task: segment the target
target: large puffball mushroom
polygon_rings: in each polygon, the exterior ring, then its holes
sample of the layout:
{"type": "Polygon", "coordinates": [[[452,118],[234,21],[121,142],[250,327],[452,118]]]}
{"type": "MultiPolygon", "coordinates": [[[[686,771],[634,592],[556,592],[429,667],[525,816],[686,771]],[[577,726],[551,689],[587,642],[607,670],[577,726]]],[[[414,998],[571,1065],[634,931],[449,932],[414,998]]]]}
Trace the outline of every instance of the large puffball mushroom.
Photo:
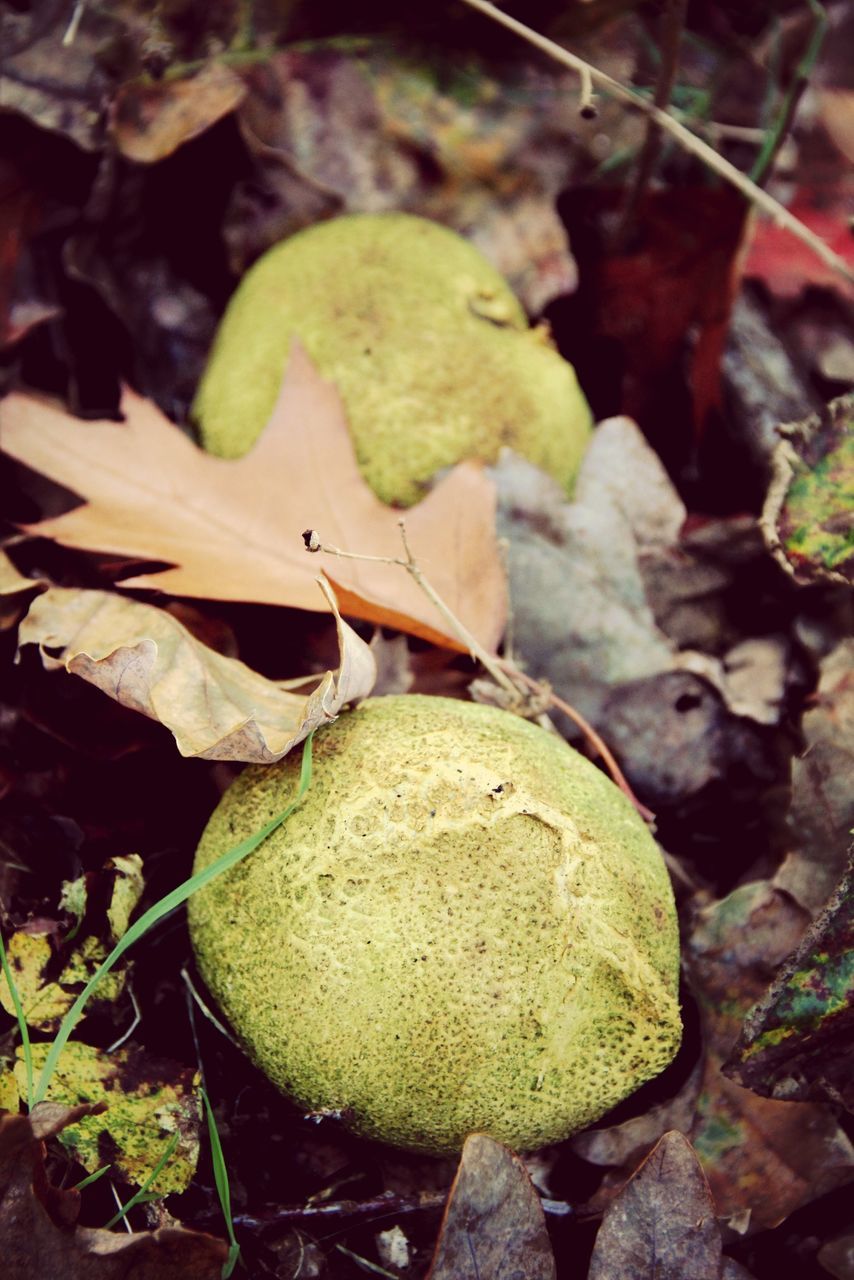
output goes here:
{"type": "Polygon", "coordinates": [[[408,214],[346,215],[307,229],[270,249],[247,273],[230,302],[220,326],[193,408],[205,449],[224,457],[240,457],[251,448],[272,414],[292,341],[298,337],[323,376],[334,382],[342,396],[359,463],[365,479],[384,502],[406,506],[416,503],[437,471],[470,456],[493,462],[506,444],[570,487],[590,434],[591,414],[572,368],[550,344],[544,329],[529,329],[523,309],[502,277],[470,242],[435,222],[408,214]]]}
{"type": "MultiPolygon", "coordinates": [[[[357,1133],[402,1147],[436,1153],[458,1150],[470,1132],[483,1132],[521,1151],[557,1141],[595,1120],[668,1065],[682,1034],[677,997],[679,945],[672,889],[660,852],[636,811],[610,780],[559,738],[503,710],[441,698],[406,695],[370,699],[316,735],[312,784],[297,810],[253,854],[189,899],[190,929],[200,972],[256,1064],[306,1111],[335,1113],[357,1133]]],[[[248,767],[226,792],[203,834],[194,866],[198,872],[283,810],[296,793],[300,761],[290,756],[277,765],[248,767]]]]}

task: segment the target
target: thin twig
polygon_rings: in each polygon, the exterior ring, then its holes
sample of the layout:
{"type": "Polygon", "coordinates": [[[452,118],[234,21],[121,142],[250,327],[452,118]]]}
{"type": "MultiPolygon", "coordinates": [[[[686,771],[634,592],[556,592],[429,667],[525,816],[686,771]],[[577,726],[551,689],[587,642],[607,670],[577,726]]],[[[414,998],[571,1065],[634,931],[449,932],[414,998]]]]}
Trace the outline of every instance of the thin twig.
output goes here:
{"type": "Polygon", "coordinates": [[[563,65],[580,75],[585,67],[595,84],[617,100],[642,112],[654,120],[687,151],[697,157],[719,176],[736,188],[775,222],[803,242],[828,266],[848,281],[854,281],[854,273],[845,260],[781,204],[667,112],[661,109],[604,72],[500,10],[486,0],[461,0],[466,4],[507,28],[563,65]]]}
{"type": "Polygon", "coordinates": [[[750,177],[760,188],[772,169],[780,150],[788,135],[802,97],[806,89],[823,42],[827,27],[827,13],[818,0],[807,0],[814,19],[810,35],[775,125],[766,135],[763,147],[756,159],[750,173],[750,177]]]}
{"type": "Polygon", "coordinates": [[[302,535],[307,550],[311,552],[323,552],[339,557],[396,565],[405,569],[413,578],[468,650],[471,657],[482,665],[499,685],[516,698],[520,697],[520,690],[500,668],[496,661],[448,607],[423,574],[409,547],[404,518],[398,520],[406,558],[374,556],[348,552],[329,544],[322,543],[316,531],[307,529],[302,535]]]}
{"type": "Polygon", "coordinates": [[[374,556],[345,551],[329,544],[324,544],[316,530],[305,530],[302,535],[306,549],[313,553],[322,552],[340,557],[394,565],[405,569],[431,601],[451,628],[467,647],[472,658],[477,661],[489,672],[496,684],[512,695],[514,703],[521,706],[523,701],[522,685],[545,703],[563,711],[580,729],[595,752],[600,755],[614,782],[624,793],[647,822],[654,821],[654,815],[635,796],[611,752],[598,733],[581,714],[553,692],[549,686],[537,681],[520,670],[513,662],[489,654],[441,598],[424,575],[411,551],[406,534],[405,519],[398,520],[406,558],[374,556]]]}
{"type": "Polygon", "coordinates": [[[61,42],[63,47],[70,47],[73,43],[76,37],[83,15],[85,7],[85,0],[77,0],[68,25],[61,42]]]}
{"type": "MultiPolygon", "coordinates": [[[[669,105],[678,66],[688,0],[669,0],[661,24],[661,61],[653,99],[655,107],[665,110],[669,105]]],[[[640,202],[655,169],[661,148],[663,134],[661,125],[654,118],[648,118],[646,134],[634,177],[630,187],[615,238],[615,249],[619,250],[627,242],[640,202]]]]}
{"type": "MultiPolygon", "coordinates": [[[[435,1192],[425,1191],[407,1195],[385,1192],[380,1193],[375,1197],[363,1201],[347,1200],[279,1207],[266,1215],[234,1214],[234,1224],[247,1230],[261,1231],[292,1222],[368,1216],[375,1217],[443,1209],[449,1192],[435,1192]]],[[[200,1221],[207,1222],[207,1216],[201,1216],[200,1221]]]]}

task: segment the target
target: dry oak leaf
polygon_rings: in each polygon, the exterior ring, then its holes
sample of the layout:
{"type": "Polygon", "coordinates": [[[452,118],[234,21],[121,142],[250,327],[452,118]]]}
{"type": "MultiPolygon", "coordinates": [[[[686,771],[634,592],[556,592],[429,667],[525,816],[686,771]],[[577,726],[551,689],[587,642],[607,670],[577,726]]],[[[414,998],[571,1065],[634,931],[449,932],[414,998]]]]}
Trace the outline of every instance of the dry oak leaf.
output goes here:
{"type": "MultiPolygon", "coordinates": [[[[27,528],[69,546],[167,562],[177,567],[126,579],[122,586],[160,589],[172,595],[273,604],[317,611],[323,607],[315,582],[316,564],[305,552],[301,530],[317,529],[323,542],[365,556],[400,556],[399,512],[381,503],[360,477],[338,391],[319,377],[304,350],[295,342],[274,414],[251,453],[238,460],[223,460],[200,451],[150,403],[127,391],[123,399],[124,423],[82,423],[51,402],[15,393],[0,403],[0,448],[88,500],[85,506],[27,528]]],[[[504,579],[494,532],[495,495],[491,482],[478,464],[469,461],[454,468],[407,517],[408,539],[420,566],[446,604],[485,647],[494,650],[503,628],[506,607],[504,579]]],[[[429,600],[402,567],[372,561],[333,558],[327,567],[343,612],[417,635],[450,648],[465,648],[429,600]]]]}
{"type": "Polygon", "coordinates": [[[676,1130],[665,1134],[605,1212],[592,1255],[588,1280],[708,1280],[719,1280],[722,1273],[721,1235],[715,1215],[715,1205],[701,1166],[688,1140],[676,1130]]]}
{"type": "Polygon", "coordinates": [[[40,1103],[29,1116],[6,1114],[0,1116],[0,1248],[4,1280],[31,1280],[35,1277],[60,1277],[64,1280],[167,1280],[219,1280],[228,1249],[223,1242],[205,1234],[174,1228],[129,1234],[75,1226],[80,1208],[80,1192],[50,1186],[45,1173],[43,1141],[94,1110],[89,1105],[70,1108],[55,1103],[40,1103]]]}
{"type": "Polygon", "coordinates": [[[336,616],[340,654],[339,672],[327,671],[311,693],[292,692],[200,642],[172,614],[134,600],[102,591],[52,588],[36,599],[19,627],[19,645],[38,644],[44,665],[49,669],[61,667],[93,684],[121,704],[163,723],[174,736],[181,756],[272,764],[315,729],[334,720],[346,703],[368,696],[376,678],[375,659],[368,645],[340,618],[332,598],[328,597],[336,616]]]}
{"type": "Polygon", "coordinates": [[[541,1202],[522,1160],[503,1145],[484,1134],[474,1134],[467,1137],[446,1208],[441,1230],[427,1280],[484,1280],[488,1277],[511,1276],[516,1280],[555,1280],[556,1270],[541,1202]]]}

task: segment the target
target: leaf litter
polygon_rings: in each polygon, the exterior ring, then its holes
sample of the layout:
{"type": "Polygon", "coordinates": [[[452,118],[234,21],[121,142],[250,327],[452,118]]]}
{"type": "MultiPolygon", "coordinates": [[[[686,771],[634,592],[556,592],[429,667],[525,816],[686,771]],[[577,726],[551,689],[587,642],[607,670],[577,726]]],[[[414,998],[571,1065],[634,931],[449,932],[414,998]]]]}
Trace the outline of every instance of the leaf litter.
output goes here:
{"type": "Polygon", "coordinates": [[[170,1225],[155,1230],[125,1234],[79,1225],[81,1193],[51,1185],[45,1171],[45,1142],[81,1121],[95,1109],[86,1103],[73,1107],[47,1102],[39,1104],[30,1116],[0,1114],[0,1237],[3,1241],[4,1274],[10,1280],[29,1280],[33,1276],[62,1276],[64,1280],[180,1280],[219,1280],[227,1251],[223,1242],[209,1235],[170,1225]]]}
{"type": "MultiPolygon", "coordinates": [[[[587,1202],[607,1211],[594,1252],[592,1275],[651,1275],[650,1221],[661,1227],[656,1242],[667,1241],[662,1258],[674,1275],[721,1275],[731,1280],[748,1274],[733,1258],[722,1257],[713,1214],[756,1241],[757,1276],[776,1275],[761,1242],[780,1233],[762,1230],[851,1178],[852,1155],[838,1101],[846,1099],[847,991],[835,967],[850,925],[843,893],[810,930],[844,865],[848,823],[847,663],[851,644],[838,644],[845,604],[826,593],[842,586],[814,574],[810,546],[797,572],[813,582],[798,604],[777,579],[769,590],[754,520],[743,513],[742,496],[720,517],[695,514],[703,508],[682,461],[693,415],[695,426],[716,400],[716,351],[736,280],[716,278],[710,306],[692,311],[699,327],[692,352],[683,347],[684,326],[666,305],[673,283],[655,277],[660,248],[645,256],[613,255],[603,269],[614,297],[598,298],[603,328],[629,359],[629,378],[621,386],[639,405],[669,395],[678,361],[693,363],[695,384],[661,428],[645,410],[647,430],[681,484],[671,491],[654,454],[644,457],[640,433],[624,421],[603,431],[590,464],[591,481],[577,490],[577,510],[568,518],[566,499],[528,498],[502,512],[516,539],[555,559],[548,589],[520,608],[520,648],[545,657],[541,673],[560,649],[567,669],[556,676],[558,693],[588,698],[649,803],[655,796],[667,802],[658,828],[676,876],[693,987],[703,1018],[704,1042],[688,1044],[682,1071],[637,1102],[637,1113],[573,1140],[573,1174],[561,1185],[566,1152],[542,1153],[538,1193],[528,1183],[523,1164],[485,1138],[465,1150],[433,1266],[452,1265],[461,1275],[500,1273],[508,1257],[497,1249],[519,1247],[514,1257],[521,1275],[555,1274],[548,1234],[556,1246],[559,1274],[584,1274],[583,1250],[577,1249],[585,1230],[572,1213],[558,1217],[545,1183],[556,1182],[558,1196],[579,1203],[594,1170],[600,1194],[587,1202]],[[720,1072],[735,1043],[761,1045],[755,1056],[761,1093],[798,1090],[807,1101],[783,1102],[740,1087],[720,1072]],[[736,813],[745,790],[766,805],[722,855],[723,842],[709,841],[712,810],[736,813]],[[656,292],[659,312],[671,326],[644,334],[645,344],[630,332],[656,292]],[[788,805],[776,785],[794,749],[794,795],[788,825],[767,816],[775,808],[779,819],[788,805]],[[645,526],[637,500],[650,494],[649,513],[662,529],[645,526]],[[714,1193],[714,1203],[685,1136],[691,1136],[714,1193]],[[651,388],[649,359],[668,377],[651,388]],[[645,299],[627,298],[626,272],[645,299]],[[817,614],[824,614],[824,641],[814,642],[817,614]],[[675,445],[671,432],[678,418],[684,437],[675,445]],[[553,627],[554,647],[537,631],[553,627]],[[803,742],[783,740],[797,726],[803,742]],[[686,810],[675,824],[669,806],[686,810]]],[[[575,266],[555,202],[560,187],[576,182],[594,143],[626,144],[630,154],[643,133],[639,121],[621,117],[606,103],[599,121],[581,143],[573,87],[558,94],[526,67],[521,80],[556,106],[555,116],[533,111],[523,92],[514,117],[502,100],[518,77],[469,65],[469,102],[440,56],[419,76],[419,61],[364,42],[358,52],[327,46],[280,52],[238,72],[214,59],[179,17],[164,15],[164,44],[147,49],[152,75],[139,77],[135,58],[90,70],[103,53],[106,30],[122,31],[125,47],[136,51],[141,30],[125,14],[84,16],[73,56],[62,62],[64,22],[54,21],[24,53],[16,52],[4,82],[13,111],[74,138],[92,152],[102,145],[107,128],[136,165],[128,167],[112,189],[126,202],[124,217],[141,192],[150,200],[160,164],[191,166],[198,132],[208,127],[218,146],[239,128],[253,180],[232,181],[226,219],[218,209],[210,225],[241,269],[282,232],[276,220],[291,219],[284,231],[339,209],[388,201],[461,225],[496,257],[534,310],[573,284],[575,266]],[[158,62],[182,57],[200,60],[159,80],[158,62]],[[63,112],[62,96],[78,94],[63,112]]],[[[229,1131],[223,1137],[258,1273],[354,1275],[377,1259],[388,1274],[424,1274],[438,1224],[348,1231],[342,1252],[336,1238],[308,1238],[302,1227],[275,1239],[250,1213],[259,1202],[270,1206],[300,1199],[320,1210],[342,1180],[377,1177],[388,1190],[375,1196],[362,1184],[352,1203],[384,1205],[383,1213],[404,1212],[427,1186],[447,1186],[449,1172],[393,1158],[342,1136],[330,1121],[316,1131],[283,1112],[250,1072],[231,1059],[207,1024],[199,1033],[206,1066],[229,1099],[234,1079],[243,1082],[238,1098],[222,1105],[229,1131]],[[258,1161],[246,1135],[288,1137],[277,1159],[258,1161]]],[[[205,573],[206,554],[218,578],[230,577],[246,593],[228,598],[310,609],[311,566],[297,539],[306,526],[348,550],[399,555],[393,522],[347,521],[362,511],[355,484],[325,501],[323,518],[300,515],[262,547],[269,556],[294,563],[261,569],[233,541],[226,556],[215,530],[195,559],[167,553],[165,545],[112,546],[113,534],[146,521],[139,511],[129,521],[125,486],[138,478],[146,450],[122,449],[112,492],[95,494],[87,488],[104,436],[102,429],[148,435],[152,457],[167,426],[144,400],[129,395],[125,427],[72,421],[27,400],[22,420],[31,439],[25,447],[38,451],[56,427],[82,439],[91,429],[78,492],[87,499],[63,529],[74,531],[64,544],[174,564],[174,571],[148,567],[120,586],[220,601],[205,573]]],[[[53,586],[30,607],[39,646],[50,648],[49,635],[67,636],[46,653],[50,666],[62,665],[121,695],[130,656],[143,645],[147,655],[140,701],[157,702],[157,716],[203,756],[186,768],[205,771],[213,791],[231,776],[228,764],[204,765],[236,731],[216,716],[198,719],[183,691],[165,712],[162,695],[177,669],[183,680],[195,665],[231,690],[215,648],[199,649],[192,623],[186,631],[167,613],[127,596],[53,586]],[[94,657],[62,615],[99,606],[124,629],[99,640],[107,652],[94,657]]],[[[0,1222],[13,1241],[11,1274],[219,1275],[225,1249],[211,1238],[168,1229],[129,1238],[74,1226],[81,1198],[48,1185],[61,1157],[52,1141],[48,1167],[28,1155],[19,1200],[37,1228],[9,1226],[7,1198],[0,1193],[0,1222]],[[61,1234],[47,1211],[65,1205],[61,1234]]],[[[377,636],[381,688],[462,693],[462,660],[442,654],[442,667],[423,640],[454,646],[455,639],[421,599],[415,604],[405,574],[389,564],[382,583],[356,564],[329,561],[344,612],[417,637],[377,636]]],[[[159,305],[178,342],[189,323],[169,299],[196,299],[204,312],[203,330],[214,313],[174,265],[181,255],[145,246],[156,271],[132,255],[125,261],[123,210],[104,198],[110,184],[104,169],[96,197],[87,205],[86,226],[74,253],[65,239],[70,274],[133,331],[141,313],[120,303],[132,278],[140,293],[156,282],[159,305]],[[116,260],[116,279],[105,289],[99,254],[116,260]]],[[[474,599],[483,565],[493,563],[483,549],[494,545],[487,503],[477,511],[483,542],[470,540],[469,564],[457,571],[461,514],[471,505],[467,489],[453,491],[437,521],[447,523],[452,537],[419,543],[409,516],[415,554],[448,601],[460,612],[459,596],[474,599]],[[452,567],[450,587],[435,580],[452,567]]],[[[15,548],[15,563],[28,565],[27,578],[12,567],[4,588],[12,619],[47,581],[36,538],[15,548]]],[[[695,224],[685,239],[692,287],[679,299],[695,307],[696,281],[715,274],[714,261],[729,268],[732,240],[708,245],[695,224]]],[[[157,987],[140,1039],[164,1040],[181,1003],[169,1004],[166,958],[136,975],[157,987]]],[[[850,1232],[817,1248],[793,1219],[792,1235],[803,1257],[845,1276],[850,1232]]],[[[176,485],[161,503],[158,523],[180,544],[187,497],[199,483],[181,464],[176,485]]],[[[635,38],[598,38],[602,56],[625,82],[645,75],[635,38]]],[[[791,288],[792,277],[830,283],[820,272],[805,272],[796,254],[767,258],[761,266],[770,290],[791,288]]],[[[486,642],[494,645],[502,628],[494,577],[468,625],[486,642]]],[[[180,417],[175,371],[144,369],[140,384],[180,417]]],[[[26,918],[24,937],[43,939],[35,928],[45,904],[19,879],[15,920],[26,918]]],[[[682,105],[710,118],[689,92],[709,85],[695,50],[685,62],[682,105]]],[[[100,808],[56,789],[87,834],[101,826],[100,808]]],[[[246,702],[287,690],[243,665],[246,702]]],[[[82,681],[53,681],[71,715],[88,706],[82,681]]],[[[22,328],[15,347],[29,345],[45,329],[57,334],[56,313],[44,309],[31,331],[22,328]]],[[[179,793],[156,798],[192,811],[191,824],[205,819],[211,805],[179,793]]],[[[72,461],[59,441],[44,472],[67,484],[72,461]]],[[[722,495],[748,493],[736,466],[717,474],[722,495]]],[[[72,917],[86,910],[90,869],[64,904],[72,917]]],[[[255,531],[257,493],[267,491],[268,477],[233,523],[255,531]]],[[[799,523],[828,523],[808,491],[799,523]]],[[[796,378],[792,394],[802,413],[813,404],[814,391],[796,378]]],[[[590,258],[573,225],[573,246],[588,289],[590,258]]],[[[228,661],[243,653],[248,624],[237,622],[228,661]]],[[[23,794],[14,765],[2,762],[14,802],[23,794]]],[[[838,377],[840,362],[816,362],[816,377],[838,377]]],[[[56,746],[56,776],[78,777],[56,746]]],[[[58,581],[93,580],[76,562],[58,581]]],[[[147,1206],[148,1224],[170,1220],[164,1206],[147,1206]]],[[[31,526],[49,539],[67,517],[31,526]]],[[[611,359],[602,366],[611,385],[625,374],[611,359]]],[[[28,734],[47,736],[44,723],[22,717],[28,734]]],[[[31,740],[19,758],[44,768],[31,740]]],[[[524,568],[510,585],[521,602],[526,588],[524,568]]],[[[142,366],[156,362],[141,339],[135,346],[142,366]]],[[[0,1076],[3,1100],[13,1108],[8,1072],[0,1076]]],[[[709,111],[730,118],[725,98],[722,112],[717,88],[709,111]]],[[[26,15],[1,20],[14,31],[27,27],[26,15]]],[[[22,397],[12,397],[1,410],[22,413],[22,397]]],[[[251,749],[269,750],[269,739],[261,729],[251,749]]],[[[146,847],[146,871],[165,851],[146,847]]],[[[52,680],[26,663],[26,680],[52,680]]],[[[128,849],[120,825],[113,836],[113,848],[128,849]]],[[[831,509],[829,533],[838,537],[840,516],[831,509]]],[[[762,439],[784,413],[765,417],[762,439]]],[[[324,460],[338,455],[330,436],[324,446],[324,460]]],[[[749,104],[760,90],[753,64],[749,104]]],[[[713,56],[707,31],[703,33],[703,60],[713,56]]],[[[239,722],[240,700],[223,714],[239,722]]],[[[804,466],[820,471],[821,459],[806,457],[804,466]]],[[[616,154],[608,162],[617,175],[623,162],[616,154]]],[[[829,550],[839,576],[839,545],[829,550]]],[[[573,47],[585,47],[578,31],[572,30],[573,47]]],[[[669,224],[676,240],[685,220],[669,224]]],[[[766,351],[753,339],[758,365],[766,351]]],[[[840,220],[824,223],[834,237],[840,220]]]]}

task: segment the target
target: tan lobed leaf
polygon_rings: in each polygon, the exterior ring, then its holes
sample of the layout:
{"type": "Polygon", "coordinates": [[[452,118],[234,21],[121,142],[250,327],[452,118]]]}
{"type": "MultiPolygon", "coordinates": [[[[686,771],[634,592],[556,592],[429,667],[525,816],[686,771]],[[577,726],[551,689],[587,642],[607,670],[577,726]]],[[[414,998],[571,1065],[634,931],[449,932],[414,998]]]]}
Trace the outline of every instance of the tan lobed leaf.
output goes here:
{"type": "Polygon", "coordinates": [[[35,601],[19,629],[19,645],[38,644],[46,668],[61,667],[93,684],[121,704],[161,722],[173,733],[181,755],[206,759],[273,763],[316,728],[332,721],[346,703],[369,695],[374,683],[377,667],[370,649],[335,610],[341,659],[339,672],[327,671],[311,694],[290,692],[234,659],[223,655],[200,642],[172,615],[152,606],[107,592],[52,587],[35,601]]]}
{"type": "Polygon", "coordinates": [[[167,1280],[219,1280],[228,1249],[223,1242],[205,1234],[169,1227],[152,1232],[124,1233],[76,1226],[81,1204],[80,1192],[50,1185],[45,1171],[43,1141],[94,1111],[91,1106],[66,1107],[53,1103],[42,1103],[28,1116],[7,1114],[0,1116],[0,1234],[4,1280],[31,1280],[35,1277],[60,1277],[64,1280],[167,1280]]]}
{"type": "Polygon", "coordinates": [[[542,1206],[522,1160],[501,1144],[482,1133],[467,1137],[449,1198],[439,1238],[427,1280],[480,1280],[488,1276],[507,1275],[523,1280],[554,1280],[556,1271],[542,1206]]]}
{"type": "MultiPolygon", "coordinates": [[[[8,453],[86,498],[87,505],[32,526],[30,531],[80,549],[106,551],[174,564],[174,568],[129,578],[122,585],[159,589],[174,595],[275,604],[317,611],[322,607],[315,582],[316,563],[306,554],[300,532],[317,529],[323,542],[358,554],[385,557],[401,555],[397,512],[381,503],[364,482],[357,467],[340,399],[334,387],[320,378],[303,349],[294,343],[275,413],[254,449],[242,459],[226,461],[201,452],[150,403],[127,391],[123,400],[125,423],[82,423],[54,404],[22,394],[9,395],[0,406],[0,445],[8,453]]],[[[483,645],[494,650],[505,620],[505,590],[494,530],[495,494],[490,480],[476,463],[463,463],[448,474],[406,518],[411,550],[440,596],[483,645]]],[[[327,569],[344,612],[457,649],[464,647],[412,579],[399,566],[331,557],[327,569]]]]}

